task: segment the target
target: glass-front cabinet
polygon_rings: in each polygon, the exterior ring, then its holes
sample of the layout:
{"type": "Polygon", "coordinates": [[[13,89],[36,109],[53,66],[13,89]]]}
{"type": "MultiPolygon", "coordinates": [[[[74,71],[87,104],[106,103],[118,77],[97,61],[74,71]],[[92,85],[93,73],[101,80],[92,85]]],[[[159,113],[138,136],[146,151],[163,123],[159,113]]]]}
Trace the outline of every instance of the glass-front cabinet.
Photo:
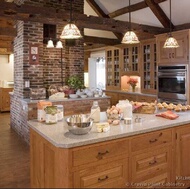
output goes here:
{"type": "Polygon", "coordinates": [[[142,41],[141,44],[141,64],[142,62],[141,71],[141,88],[142,92],[147,93],[156,94],[157,86],[157,71],[156,46],[156,40],[154,39],[149,39],[151,40],[142,41]]]}
{"type": "Polygon", "coordinates": [[[139,75],[139,44],[135,45],[123,45],[121,48],[121,58],[122,56],[121,60],[122,66],[121,65],[122,75],[139,75]]]}
{"type": "Polygon", "coordinates": [[[120,81],[121,77],[120,72],[120,49],[118,48],[113,47],[106,50],[106,66],[107,70],[106,81],[106,88],[109,89],[120,89],[120,81]]]}

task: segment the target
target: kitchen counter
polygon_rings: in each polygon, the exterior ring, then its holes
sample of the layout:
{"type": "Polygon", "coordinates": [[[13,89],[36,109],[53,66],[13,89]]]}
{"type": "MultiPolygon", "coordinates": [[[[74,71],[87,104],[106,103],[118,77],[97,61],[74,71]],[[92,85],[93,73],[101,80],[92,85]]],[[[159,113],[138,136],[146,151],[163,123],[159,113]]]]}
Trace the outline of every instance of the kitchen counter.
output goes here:
{"type": "MultiPolygon", "coordinates": [[[[28,121],[28,125],[39,134],[55,146],[63,148],[69,148],[86,145],[106,141],[136,135],[153,131],[169,128],[186,124],[190,123],[190,111],[185,112],[178,112],[179,117],[174,120],[169,120],[164,118],[158,117],[154,114],[133,114],[133,121],[131,125],[127,125],[121,120],[120,125],[114,126],[111,125],[111,130],[106,133],[97,133],[95,123],[92,129],[88,134],[84,135],[74,135],[67,130],[66,123],[65,121],[59,122],[56,124],[48,125],[44,123],[40,123],[36,120],[32,120],[28,121]],[[136,116],[142,117],[142,123],[135,123],[134,120],[136,116]]],[[[105,112],[101,112],[101,120],[102,122],[106,120],[106,116],[105,112]]]]}

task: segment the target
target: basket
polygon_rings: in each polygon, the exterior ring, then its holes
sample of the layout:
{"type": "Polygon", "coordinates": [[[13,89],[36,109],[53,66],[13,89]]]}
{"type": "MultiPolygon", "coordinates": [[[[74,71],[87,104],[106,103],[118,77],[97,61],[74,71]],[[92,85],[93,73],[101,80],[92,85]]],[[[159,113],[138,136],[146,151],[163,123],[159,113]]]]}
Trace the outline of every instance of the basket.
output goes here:
{"type": "Polygon", "coordinates": [[[48,96],[50,96],[58,92],[57,86],[55,85],[50,85],[48,91],[48,96]]]}

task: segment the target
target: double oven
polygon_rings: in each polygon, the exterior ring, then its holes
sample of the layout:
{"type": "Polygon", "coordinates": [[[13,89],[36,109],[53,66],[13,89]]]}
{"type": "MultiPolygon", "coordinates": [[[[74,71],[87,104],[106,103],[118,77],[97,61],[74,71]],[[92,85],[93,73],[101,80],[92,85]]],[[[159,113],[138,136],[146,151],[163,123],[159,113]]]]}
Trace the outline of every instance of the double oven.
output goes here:
{"type": "Polygon", "coordinates": [[[159,65],[158,68],[158,101],[161,102],[171,102],[177,104],[177,103],[186,104],[188,100],[188,95],[187,95],[189,91],[189,87],[187,83],[188,79],[188,65],[159,65]]]}

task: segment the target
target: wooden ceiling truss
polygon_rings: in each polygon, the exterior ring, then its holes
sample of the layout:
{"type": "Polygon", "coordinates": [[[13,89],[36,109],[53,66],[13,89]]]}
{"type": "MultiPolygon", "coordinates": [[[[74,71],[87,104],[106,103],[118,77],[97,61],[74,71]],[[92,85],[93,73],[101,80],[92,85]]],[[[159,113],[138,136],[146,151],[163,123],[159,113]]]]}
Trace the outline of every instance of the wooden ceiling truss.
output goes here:
{"type": "MultiPolygon", "coordinates": [[[[0,23],[2,27],[0,29],[0,39],[6,38],[6,43],[2,39],[0,42],[0,48],[9,48],[12,46],[13,40],[16,35],[16,31],[14,27],[14,21],[17,20],[30,21],[48,24],[54,24],[65,25],[70,16],[70,11],[59,10],[49,7],[43,7],[43,10],[41,7],[33,6],[25,4],[18,6],[14,3],[9,3],[4,0],[0,0],[0,23]],[[10,37],[7,40],[6,37],[10,37]]],[[[84,36],[84,40],[85,44],[91,48],[96,44],[95,46],[110,45],[118,44],[120,43],[124,33],[127,31],[129,24],[128,22],[116,20],[114,18],[121,15],[129,12],[129,7],[127,6],[121,9],[115,11],[107,15],[98,5],[94,0],[87,0],[88,3],[97,14],[99,16],[88,16],[84,14],[80,14],[75,12],[73,13],[73,17],[77,25],[81,29],[86,28],[113,32],[117,39],[112,39],[95,37],[91,36],[84,36]]],[[[131,4],[130,11],[135,11],[149,7],[160,22],[164,28],[132,23],[132,27],[138,35],[140,40],[150,38],[157,34],[169,32],[169,19],[158,4],[167,0],[141,0],[143,1],[132,5],[131,4]]],[[[190,28],[190,24],[186,24],[184,25],[176,26],[175,29],[183,29],[190,28]]],[[[173,23],[172,26],[174,28],[173,23]]]]}

